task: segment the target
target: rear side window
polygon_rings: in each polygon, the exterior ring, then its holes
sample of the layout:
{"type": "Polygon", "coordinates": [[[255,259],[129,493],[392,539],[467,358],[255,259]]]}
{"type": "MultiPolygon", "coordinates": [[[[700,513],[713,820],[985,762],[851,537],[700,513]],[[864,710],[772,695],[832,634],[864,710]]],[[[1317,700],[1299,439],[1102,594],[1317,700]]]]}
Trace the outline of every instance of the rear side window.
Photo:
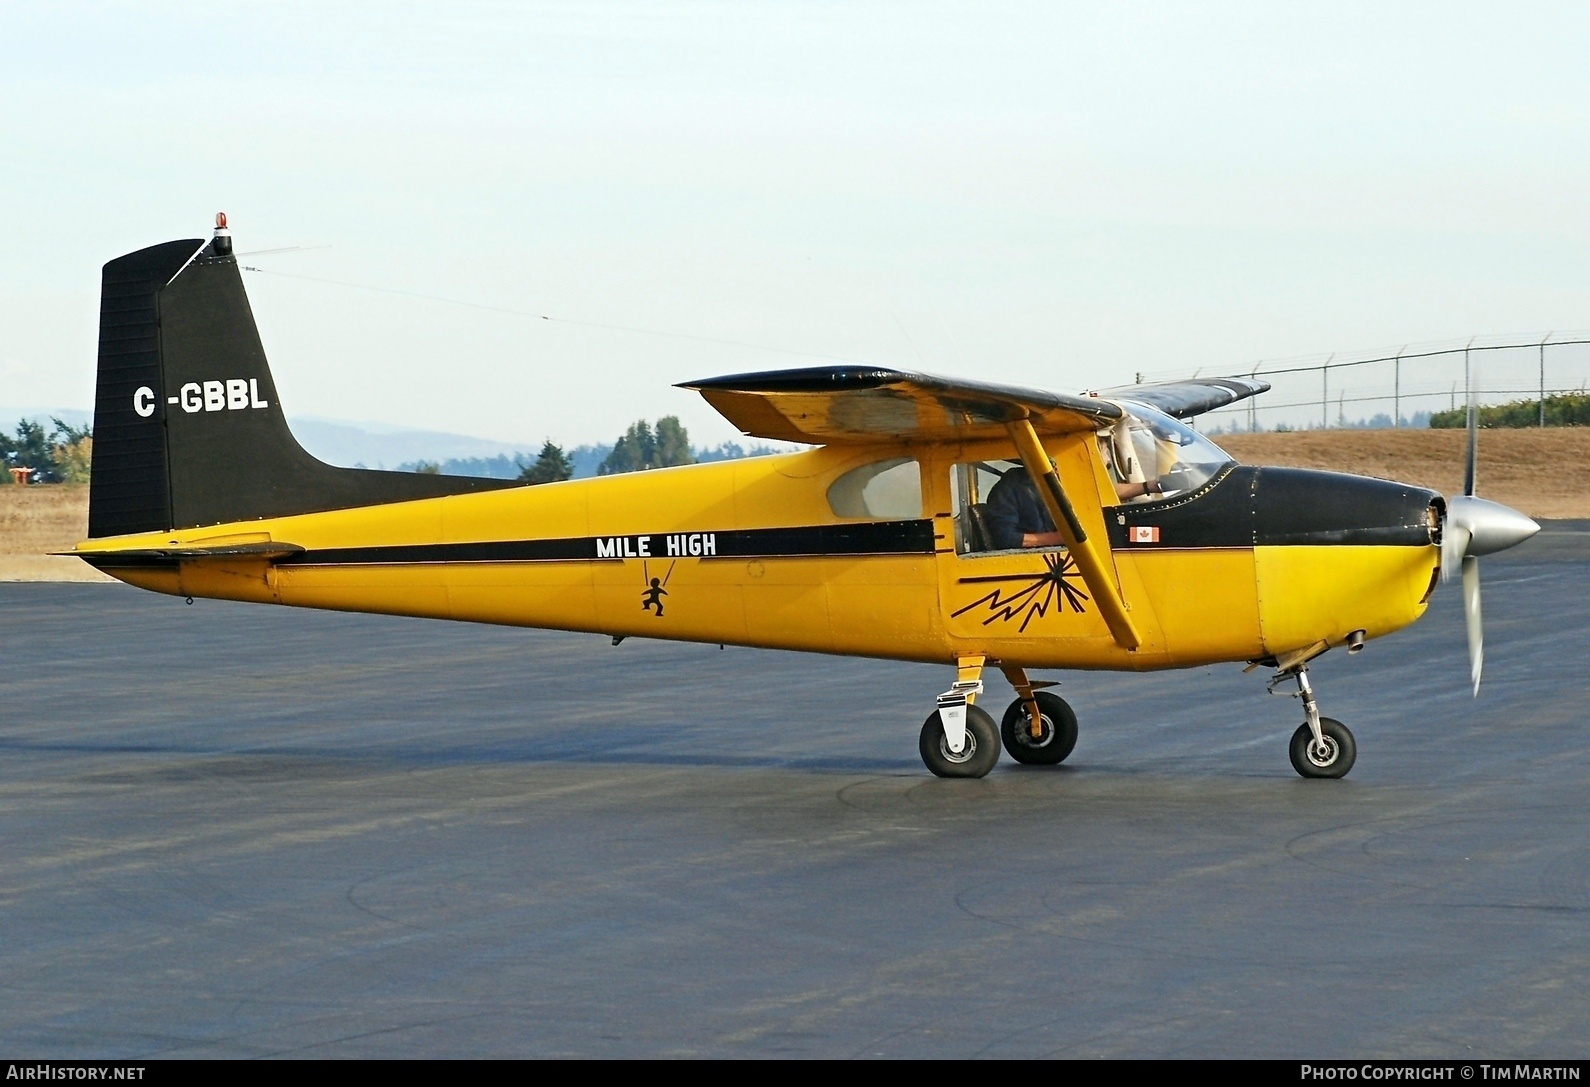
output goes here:
{"type": "Polygon", "coordinates": [[[846,472],[830,485],[827,495],[831,509],[839,517],[889,520],[921,518],[922,514],[922,495],[919,463],[911,458],[894,458],[861,466],[846,472]]]}

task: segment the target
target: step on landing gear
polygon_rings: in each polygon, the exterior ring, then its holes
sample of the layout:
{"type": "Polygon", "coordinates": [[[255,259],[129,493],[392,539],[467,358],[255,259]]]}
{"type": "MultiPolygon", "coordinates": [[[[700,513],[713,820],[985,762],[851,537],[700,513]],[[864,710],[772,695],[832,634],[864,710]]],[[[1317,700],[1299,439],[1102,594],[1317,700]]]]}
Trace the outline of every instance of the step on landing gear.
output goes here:
{"type": "Polygon", "coordinates": [[[989,714],[975,705],[975,698],[984,691],[980,676],[985,657],[960,658],[957,681],[937,699],[938,709],[925,721],[920,734],[919,750],[926,767],[937,776],[947,778],[982,778],[997,764],[1000,746],[1000,731],[989,714]]]}
{"type": "Polygon", "coordinates": [[[1278,673],[1270,683],[1270,690],[1289,679],[1294,679],[1298,688],[1296,696],[1302,699],[1307,720],[1294,732],[1289,745],[1290,760],[1297,773],[1306,778],[1341,779],[1351,770],[1356,758],[1356,743],[1350,730],[1338,720],[1320,716],[1305,662],[1278,673]]]}

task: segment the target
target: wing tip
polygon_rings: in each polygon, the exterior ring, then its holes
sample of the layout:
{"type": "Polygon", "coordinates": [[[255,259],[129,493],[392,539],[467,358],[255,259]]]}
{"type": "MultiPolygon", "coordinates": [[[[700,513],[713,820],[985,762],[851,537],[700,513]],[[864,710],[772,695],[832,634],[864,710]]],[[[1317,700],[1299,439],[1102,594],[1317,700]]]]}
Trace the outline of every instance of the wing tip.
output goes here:
{"type": "Polygon", "coordinates": [[[710,390],[755,393],[816,393],[872,389],[896,382],[922,379],[921,375],[889,368],[862,364],[843,364],[830,366],[804,367],[723,375],[680,383],[674,387],[700,392],[710,390]]]}

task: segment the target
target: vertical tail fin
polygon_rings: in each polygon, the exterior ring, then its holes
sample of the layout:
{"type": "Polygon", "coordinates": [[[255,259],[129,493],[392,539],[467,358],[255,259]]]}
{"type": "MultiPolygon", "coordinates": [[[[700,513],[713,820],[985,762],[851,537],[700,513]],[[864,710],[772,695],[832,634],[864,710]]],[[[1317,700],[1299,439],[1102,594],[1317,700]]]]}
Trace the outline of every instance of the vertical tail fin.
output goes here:
{"type": "Polygon", "coordinates": [[[104,266],[88,535],[98,537],[249,520],[432,497],[513,486],[513,481],[339,468],[318,461],[296,442],[283,414],[229,239],[222,229],[208,246],[198,240],[172,241],[117,258],[104,266]]]}

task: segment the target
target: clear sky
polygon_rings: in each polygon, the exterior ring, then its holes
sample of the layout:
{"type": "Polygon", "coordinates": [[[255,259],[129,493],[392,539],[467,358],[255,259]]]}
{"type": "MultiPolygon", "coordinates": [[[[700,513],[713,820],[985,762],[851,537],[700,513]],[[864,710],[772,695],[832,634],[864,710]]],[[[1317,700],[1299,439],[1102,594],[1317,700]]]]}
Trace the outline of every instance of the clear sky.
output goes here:
{"type": "Polygon", "coordinates": [[[700,442],[734,432],[674,381],[838,357],[1071,390],[1129,380],[1134,371],[1243,370],[1255,360],[1503,332],[1590,327],[1590,7],[1563,4],[1025,4],[969,3],[178,4],[140,3],[5,3],[0,22],[0,403],[84,407],[91,404],[100,264],[135,247],[207,232],[214,211],[228,211],[239,250],[330,246],[250,259],[262,269],[456,298],[485,306],[781,348],[799,355],[587,327],[259,273],[245,276],[287,411],[535,442],[608,440],[634,417],[679,413],[700,442]]]}

